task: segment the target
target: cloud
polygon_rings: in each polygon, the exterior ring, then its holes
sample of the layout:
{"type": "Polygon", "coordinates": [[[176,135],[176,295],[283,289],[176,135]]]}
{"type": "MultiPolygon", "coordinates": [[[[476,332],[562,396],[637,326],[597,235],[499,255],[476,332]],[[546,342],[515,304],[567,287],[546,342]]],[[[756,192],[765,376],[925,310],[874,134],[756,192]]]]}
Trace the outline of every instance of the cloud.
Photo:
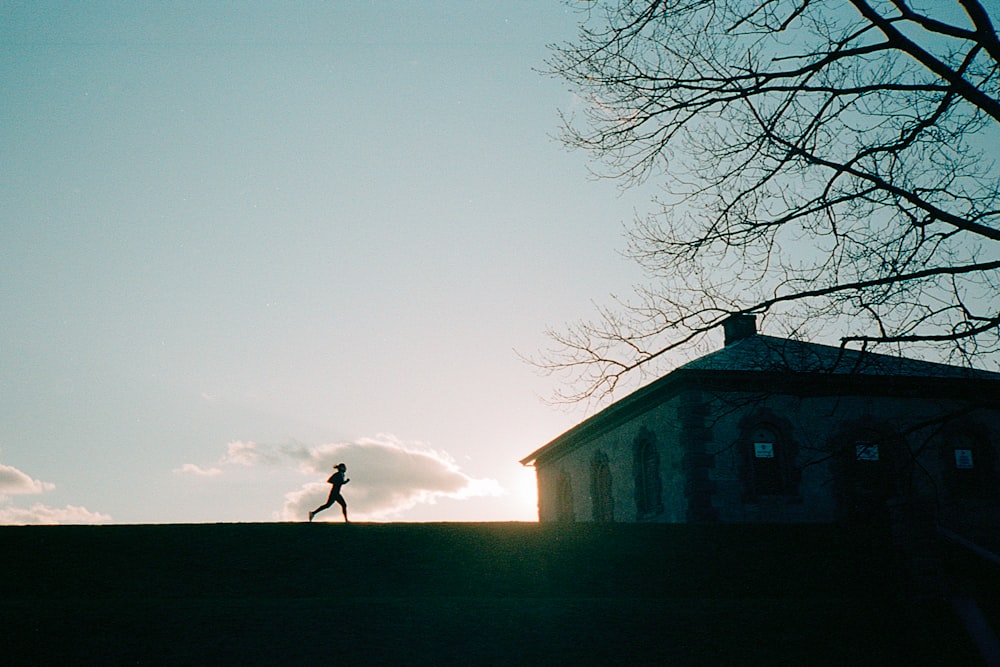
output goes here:
{"type": "Polygon", "coordinates": [[[111,522],[111,517],[105,514],[90,511],[84,507],[68,505],[62,508],[54,508],[38,503],[29,508],[20,508],[9,504],[9,496],[43,493],[55,489],[54,484],[33,479],[28,475],[14,467],[0,464],[0,525],[71,524],[91,524],[111,522]]]}
{"type": "Polygon", "coordinates": [[[55,488],[54,484],[34,480],[30,476],[11,466],[0,464],[0,495],[38,494],[55,488]]]}
{"type": "Polygon", "coordinates": [[[173,472],[183,474],[190,474],[195,476],[208,477],[214,477],[222,474],[222,469],[215,467],[207,468],[203,468],[195,464],[187,463],[178,468],[174,469],[173,472]]]}
{"type": "Polygon", "coordinates": [[[277,464],[281,462],[280,452],[266,446],[261,446],[253,442],[234,441],[227,444],[227,453],[222,458],[221,462],[250,466],[262,464],[277,464]]]}
{"type": "MultiPolygon", "coordinates": [[[[391,435],[382,434],[371,438],[363,438],[350,442],[309,446],[298,443],[271,444],[248,441],[231,441],[215,466],[208,467],[187,463],[176,469],[175,473],[211,477],[227,476],[233,466],[245,469],[244,475],[264,474],[275,477],[275,467],[289,473],[309,476],[311,480],[286,493],[282,508],[273,515],[279,520],[302,520],[313,509],[325,501],[330,487],[325,482],[335,464],[343,462],[349,466],[347,477],[352,480],[343,490],[353,520],[389,520],[399,518],[403,512],[421,504],[433,504],[442,499],[460,500],[475,497],[507,495],[497,480],[475,478],[465,473],[447,453],[435,450],[420,442],[404,442],[391,435]]],[[[329,518],[341,517],[339,512],[329,511],[329,518]]]]}
{"type": "Polygon", "coordinates": [[[38,503],[29,508],[0,507],[0,525],[42,525],[65,524],[93,524],[110,523],[113,519],[108,515],[91,511],[83,507],[68,505],[63,508],[52,508],[38,503]]]}
{"type": "MultiPolygon", "coordinates": [[[[464,473],[447,454],[428,448],[420,443],[406,443],[386,434],[374,438],[364,438],[351,443],[329,444],[309,448],[299,466],[303,473],[321,476],[324,481],[312,482],[286,494],[281,517],[285,520],[301,520],[309,511],[323,502],[329,490],[325,480],[333,465],[344,461],[348,466],[347,477],[352,480],[343,490],[353,519],[374,520],[393,518],[419,504],[432,504],[443,498],[461,499],[479,496],[497,496],[505,494],[497,480],[473,478],[464,473]]],[[[339,512],[330,512],[331,519],[339,516],[339,512]]]]}

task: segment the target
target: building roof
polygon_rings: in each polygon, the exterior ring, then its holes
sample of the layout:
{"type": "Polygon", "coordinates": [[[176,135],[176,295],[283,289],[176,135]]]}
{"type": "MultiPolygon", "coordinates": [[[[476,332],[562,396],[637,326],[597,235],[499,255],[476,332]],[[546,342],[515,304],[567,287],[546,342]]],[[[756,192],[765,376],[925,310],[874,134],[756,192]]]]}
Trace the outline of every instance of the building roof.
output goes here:
{"type": "Polygon", "coordinates": [[[727,327],[727,344],[721,349],[689,362],[616,402],[556,438],[521,460],[522,465],[531,465],[540,457],[557,454],[565,448],[609,429],[663,402],[693,382],[706,389],[740,391],[752,388],[781,386],[783,393],[859,393],[872,391],[923,395],[935,388],[946,396],[964,394],[978,396],[1000,398],[1000,373],[951,365],[756,334],[751,323],[750,330],[731,337],[727,327]]]}
{"type": "Polygon", "coordinates": [[[760,335],[750,335],[682,366],[676,370],[744,371],[798,373],[935,378],[990,379],[1000,381],[1000,373],[891,355],[879,354],[789,339],[760,335]]]}

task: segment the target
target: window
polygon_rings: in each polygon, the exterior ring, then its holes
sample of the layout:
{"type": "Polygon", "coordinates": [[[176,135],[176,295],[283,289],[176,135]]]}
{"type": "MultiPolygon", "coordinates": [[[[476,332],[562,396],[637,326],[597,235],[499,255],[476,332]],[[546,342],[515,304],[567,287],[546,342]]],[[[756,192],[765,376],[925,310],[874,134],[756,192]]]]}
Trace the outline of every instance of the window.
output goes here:
{"type": "Polygon", "coordinates": [[[758,502],[765,497],[797,498],[799,494],[799,485],[800,473],[795,467],[796,450],[788,434],[790,429],[787,423],[774,415],[768,414],[761,414],[743,424],[741,440],[741,475],[744,485],[744,501],[749,502],[758,502]]]}
{"type": "Polygon", "coordinates": [[[951,496],[958,498],[984,498],[1000,492],[996,467],[996,454],[986,438],[972,432],[963,431],[951,434],[947,437],[941,454],[943,471],[947,488],[951,496]]]}
{"type": "Polygon", "coordinates": [[[559,474],[557,485],[556,512],[556,520],[560,522],[571,522],[575,521],[575,517],[573,505],[572,485],[570,476],[564,471],[559,474]]]}
{"type": "Polygon", "coordinates": [[[636,500],[639,517],[651,516],[662,512],[660,465],[659,453],[654,433],[644,427],[634,442],[635,454],[636,500]]]}
{"type": "Polygon", "coordinates": [[[913,459],[906,439],[890,427],[869,416],[846,422],[829,440],[833,489],[837,505],[838,517],[845,522],[883,526],[889,519],[888,500],[913,493],[913,459]]]}
{"type": "Polygon", "coordinates": [[[901,445],[889,446],[890,439],[873,432],[856,437],[853,444],[853,478],[858,492],[872,494],[884,498],[892,497],[898,493],[900,485],[904,483],[903,471],[896,469],[897,457],[892,452],[900,450],[901,445]]]}
{"type": "Polygon", "coordinates": [[[784,493],[784,487],[780,456],[778,454],[778,437],[775,431],[768,426],[759,426],[752,431],[753,452],[752,457],[752,478],[754,495],[778,495],[784,493]]]}
{"type": "Polygon", "coordinates": [[[598,522],[613,522],[612,480],[609,463],[606,455],[599,452],[592,461],[591,468],[591,492],[593,521],[598,522]]]}

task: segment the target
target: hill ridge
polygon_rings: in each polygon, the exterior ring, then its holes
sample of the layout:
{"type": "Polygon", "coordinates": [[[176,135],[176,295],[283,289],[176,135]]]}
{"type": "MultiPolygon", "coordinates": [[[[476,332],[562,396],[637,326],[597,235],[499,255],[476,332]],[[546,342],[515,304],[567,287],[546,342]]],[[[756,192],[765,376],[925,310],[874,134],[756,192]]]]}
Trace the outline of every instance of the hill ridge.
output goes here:
{"type": "Polygon", "coordinates": [[[946,655],[950,661],[974,654],[941,601],[908,599],[896,589],[887,542],[871,534],[820,525],[766,526],[510,523],[288,523],[144,524],[100,526],[0,527],[2,622],[8,645],[18,645],[36,663],[55,660],[99,664],[204,664],[208,662],[255,664],[303,664],[321,660],[347,664],[724,664],[886,664],[946,655]],[[350,649],[331,660],[331,643],[350,649]]]}

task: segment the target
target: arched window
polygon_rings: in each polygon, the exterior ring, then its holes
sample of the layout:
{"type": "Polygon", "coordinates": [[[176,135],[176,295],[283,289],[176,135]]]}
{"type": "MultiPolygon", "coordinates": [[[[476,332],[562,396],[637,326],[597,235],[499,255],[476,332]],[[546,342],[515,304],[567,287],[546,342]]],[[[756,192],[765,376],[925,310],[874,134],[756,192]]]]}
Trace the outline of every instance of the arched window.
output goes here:
{"type": "Polygon", "coordinates": [[[838,513],[842,519],[850,522],[875,523],[886,521],[888,516],[887,500],[907,493],[912,481],[912,463],[905,440],[891,429],[866,419],[848,423],[831,439],[831,450],[833,457],[834,488],[838,499],[838,513]]]}
{"type": "Polygon", "coordinates": [[[593,518],[594,522],[613,522],[612,480],[609,463],[606,455],[599,452],[594,458],[591,465],[591,493],[593,518]]]}
{"type": "Polygon", "coordinates": [[[768,425],[761,425],[752,430],[751,437],[753,450],[751,454],[751,475],[753,495],[778,495],[784,492],[781,463],[782,454],[777,433],[768,425]]]}
{"type": "Polygon", "coordinates": [[[797,449],[789,436],[790,428],[785,421],[769,414],[761,414],[743,423],[740,445],[742,462],[741,475],[744,485],[744,498],[746,502],[758,502],[767,497],[781,497],[785,499],[798,499],[801,473],[796,466],[797,449]]]}
{"type": "Polygon", "coordinates": [[[660,467],[660,458],[655,436],[650,430],[643,428],[634,443],[635,461],[635,477],[637,510],[640,518],[656,515],[662,512],[662,507],[660,467]]]}
{"type": "Polygon", "coordinates": [[[860,432],[848,442],[847,455],[851,468],[851,478],[857,491],[884,499],[897,495],[898,489],[903,482],[897,470],[899,447],[892,438],[874,431],[860,432]]]}
{"type": "Polygon", "coordinates": [[[962,431],[947,435],[941,451],[943,476],[949,494],[956,498],[984,498],[993,496],[999,492],[996,459],[996,452],[986,439],[967,431],[962,431]]]}
{"type": "Polygon", "coordinates": [[[571,522],[575,521],[571,477],[563,470],[559,475],[557,482],[556,515],[556,520],[560,522],[571,522]]]}

